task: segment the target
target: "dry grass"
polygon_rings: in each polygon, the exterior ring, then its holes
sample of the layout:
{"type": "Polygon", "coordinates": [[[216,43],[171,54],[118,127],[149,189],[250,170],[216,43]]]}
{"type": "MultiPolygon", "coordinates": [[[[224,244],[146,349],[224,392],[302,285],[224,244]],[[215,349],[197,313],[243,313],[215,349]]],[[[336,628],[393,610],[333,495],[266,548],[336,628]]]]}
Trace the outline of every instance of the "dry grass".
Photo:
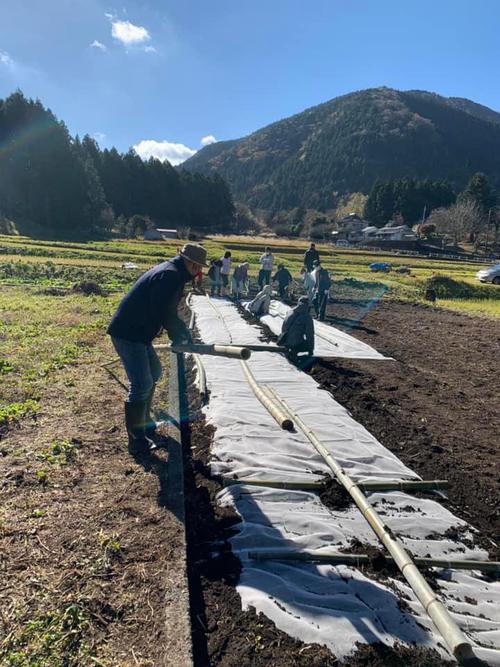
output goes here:
{"type": "Polygon", "coordinates": [[[57,667],[157,665],[161,662],[163,627],[164,572],[174,560],[179,531],[176,521],[162,506],[159,476],[164,465],[164,454],[143,469],[126,454],[122,409],[124,391],[98,365],[114,355],[104,327],[112,300],[78,296],[40,298],[21,289],[3,295],[1,345],[8,350],[12,369],[4,375],[0,391],[0,405],[8,406],[17,387],[27,395],[36,389],[36,412],[3,423],[0,446],[0,487],[3,501],[0,516],[0,570],[3,583],[0,594],[0,664],[11,667],[57,667]],[[61,341],[85,341],[80,355],[55,365],[56,341],[52,327],[59,331],[61,341]],[[32,337],[21,334],[26,327],[32,337]]]}

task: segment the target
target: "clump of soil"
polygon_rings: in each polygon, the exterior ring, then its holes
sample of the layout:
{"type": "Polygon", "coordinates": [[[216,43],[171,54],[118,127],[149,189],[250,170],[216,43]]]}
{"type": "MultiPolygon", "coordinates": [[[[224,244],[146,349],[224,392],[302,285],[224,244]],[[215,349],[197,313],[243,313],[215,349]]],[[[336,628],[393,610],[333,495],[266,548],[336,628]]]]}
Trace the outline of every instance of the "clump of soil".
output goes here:
{"type": "Polygon", "coordinates": [[[384,552],[381,548],[362,542],[355,537],[346,548],[340,549],[341,553],[361,554],[365,554],[369,556],[369,563],[360,565],[360,569],[372,572],[376,575],[376,579],[382,582],[389,578],[400,578],[400,572],[397,566],[392,562],[387,560],[384,552]]]}
{"type": "Polygon", "coordinates": [[[330,478],[325,480],[319,495],[321,502],[328,508],[332,510],[344,510],[350,507],[354,504],[352,498],[345,488],[335,480],[330,478]]]}
{"type": "Polygon", "coordinates": [[[84,294],[86,296],[94,295],[101,296],[106,296],[107,292],[97,283],[94,281],[82,281],[78,283],[75,283],[72,287],[72,291],[78,293],[84,294]]]}
{"type": "Polygon", "coordinates": [[[358,650],[353,656],[342,663],[344,667],[448,667],[456,664],[455,662],[444,660],[437,651],[423,647],[413,646],[410,647],[397,643],[392,648],[383,644],[366,645],[358,644],[358,650]]]}

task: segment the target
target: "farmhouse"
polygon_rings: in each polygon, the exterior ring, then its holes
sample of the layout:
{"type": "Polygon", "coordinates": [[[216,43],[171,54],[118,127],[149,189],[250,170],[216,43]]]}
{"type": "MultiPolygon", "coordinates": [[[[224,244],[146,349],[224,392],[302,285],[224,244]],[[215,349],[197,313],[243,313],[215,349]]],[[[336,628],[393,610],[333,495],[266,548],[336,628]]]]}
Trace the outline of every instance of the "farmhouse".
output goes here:
{"type": "Polygon", "coordinates": [[[156,228],[154,229],[150,229],[145,231],[143,236],[144,240],[157,240],[174,239],[178,239],[179,237],[177,229],[172,229],[156,228]]]}

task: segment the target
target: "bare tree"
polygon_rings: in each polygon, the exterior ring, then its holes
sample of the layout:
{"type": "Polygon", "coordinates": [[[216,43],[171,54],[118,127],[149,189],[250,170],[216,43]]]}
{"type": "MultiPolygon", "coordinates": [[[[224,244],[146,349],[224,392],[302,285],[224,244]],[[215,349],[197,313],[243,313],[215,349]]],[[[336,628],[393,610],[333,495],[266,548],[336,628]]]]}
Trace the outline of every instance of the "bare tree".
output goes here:
{"type": "Polygon", "coordinates": [[[457,245],[461,241],[470,238],[476,241],[485,229],[485,223],[484,216],[478,205],[470,200],[465,200],[457,203],[448,208],[440,208],[433,211],[427,220],[427,224],[434,224],[438,232],[453,239],[454,245],[457,245]]]}

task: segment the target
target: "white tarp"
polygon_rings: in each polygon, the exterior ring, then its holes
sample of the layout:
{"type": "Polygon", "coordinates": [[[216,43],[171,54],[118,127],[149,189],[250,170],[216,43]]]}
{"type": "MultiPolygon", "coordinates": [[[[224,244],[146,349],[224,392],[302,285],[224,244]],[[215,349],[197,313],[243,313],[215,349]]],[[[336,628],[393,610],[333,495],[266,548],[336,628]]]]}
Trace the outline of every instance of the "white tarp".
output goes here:
{"type": "MultiPolygon", "coordinates": [[[[323,322],[314,321],[315,339],[315,355],[319,357],[337,357],[359,359],[375,359],[380,360],[389,359],[367,344],[340,330],[323,322]]],[[[283,320],[291,309],[288,305],[272,299],[269,314],[260,318],[261,322],[269,327],[274,334],[279,335],[282,328],[283,320]]]]}
{"type": "MultiPolygon", "coordinates": [[[[375,545],[379,543],[356,508],[330,512],[313,492],[279,490],[249,485],[231,485],[220,494],[219,502],[232,505],[243,519],[231,541],[233,550],[242,558],[243,568],[238,589],[245,607],[250,605],[266,614],[281,629],[300,640],[327,645],[338,657],[354,652],[356,643],[404,641],[440,648],[443,642],[408,586],[394,579],[383,585],[351,567],[248,560],[247,551],[286,549],[329,550],[348,549],[353,538],[375,545]],[[402,591],[411,613],[402,612],[393,589],[402,591]]],[[[208,423],[216,427],[212,452],[211,470],[228,478],[249,478],[291,481],[320,479],[329,469],[302,433],[284,433],[254,395],[246,381],[239,361],[213,357],[203,357],[211,399],[204,409],[208,423]]],[[[420,479],[417,475],[396,458],[326,392],[319,389],[314,380],[291,365],[281,356],[270,353],[254,353],[248,363],[258,382],[271,385],[303,419],[355,480],[420,479]]],[[[423,499],[397,492],[369,496],[384,519],[414,555],[486,559],[487,553],[444,538],[447,528],[466,525],[433,500],[423,499]]],[[[441,594],[448,609],[471,640],[485,647],[500,648],[500,585],[489,582],[480,573],[440,573],[441,594]]],[[[205,343],[260,343],[260,329],[245,322],[231,302],[194,297],[191,304],[196,314],[196,326],[205,343]]]]}

